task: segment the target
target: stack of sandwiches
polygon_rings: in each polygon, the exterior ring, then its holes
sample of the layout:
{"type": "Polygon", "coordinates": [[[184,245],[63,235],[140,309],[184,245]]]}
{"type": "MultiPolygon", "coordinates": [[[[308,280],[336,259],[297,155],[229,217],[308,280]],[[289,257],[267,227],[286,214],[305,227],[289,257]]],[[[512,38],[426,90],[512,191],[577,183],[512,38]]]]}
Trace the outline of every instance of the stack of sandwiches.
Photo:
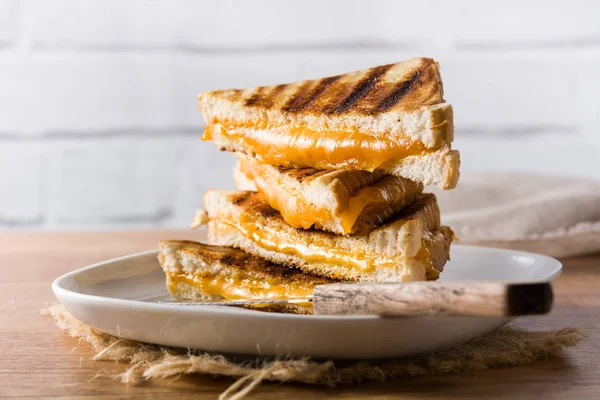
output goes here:
{"type": "MultiPolygon", "coordinates": [[[[166,274],[168,291],[177,299],[194,300],[303,298],[310,296],[315,285],[337,282],[393,282],[437,279],[449,257],[453,231],[440,223],[440,213],[435,195],[422,192],[425,185],[436,185],[444,189],[453,189],[458,181],[460,160],[458,151],[452,150],[453,132],[453,107],[443,99],[443,89],[438,64],[430,59],[419,58],[321,79],[264,87],[212,91],[199,95],[199,106],[207,124],[203,139],[212,140],[219,149],[237,153],[237,164],[233,176],[239,190],[208,190],[203,197],[204,208],[198,211],[191,226],[207,225],[209,244],[167,240],[161,242],[159,260],[166,274]]],[[[310,313],[310,306],[287,306],[281,311],[310,313]]]]}

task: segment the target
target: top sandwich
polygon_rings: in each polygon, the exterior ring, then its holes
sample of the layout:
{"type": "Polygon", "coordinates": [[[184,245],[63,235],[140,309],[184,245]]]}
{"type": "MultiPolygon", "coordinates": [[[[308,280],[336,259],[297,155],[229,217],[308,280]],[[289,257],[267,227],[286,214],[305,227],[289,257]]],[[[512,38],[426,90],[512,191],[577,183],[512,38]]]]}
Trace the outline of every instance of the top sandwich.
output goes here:
{"type": "Polygon", "coordinates": [[[212,91],[199,95],[199,105],[206,121],[205,140],[212,140],[223,150],[240,152],[256,158],[265,164],[290,168],[302,168],[307,167],[325,170],[349,169],[381,172],[448,189],[455,187],[459,176],[460,153],[450,148],[453,137],[453,117],[452,106],[444,101],[442,84],[438,64],[430,59],[419,58],[406,61],[321,79],[240,90],[236,89],[212,91]]]}

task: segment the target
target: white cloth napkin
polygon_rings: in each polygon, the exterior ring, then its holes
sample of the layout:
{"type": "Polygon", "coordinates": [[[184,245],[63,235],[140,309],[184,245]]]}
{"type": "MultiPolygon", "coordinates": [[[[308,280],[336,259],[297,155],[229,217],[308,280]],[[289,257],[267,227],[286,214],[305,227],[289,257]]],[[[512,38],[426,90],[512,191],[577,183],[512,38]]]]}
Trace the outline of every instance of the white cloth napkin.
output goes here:
{"type": "Polygon", "coordinates": [[[553,177],[519,173],[497,173],[473,174],[463,173],[456,189],[451,191],[432,190],[438,197],[441,210],[443,223],[452,227],[461,243],[516,249],[540,253],[556,257],[563,257],[600,252],[600,181],[563,177],[553,177]]]}

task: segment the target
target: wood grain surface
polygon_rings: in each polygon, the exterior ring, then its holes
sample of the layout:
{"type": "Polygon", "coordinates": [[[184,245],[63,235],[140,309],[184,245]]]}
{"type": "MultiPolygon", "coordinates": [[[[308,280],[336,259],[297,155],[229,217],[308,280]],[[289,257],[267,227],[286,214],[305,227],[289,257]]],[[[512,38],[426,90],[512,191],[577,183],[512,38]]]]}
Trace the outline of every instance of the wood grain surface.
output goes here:
{"type": "MultiPolygon", "coordinates": [[[[40,315],[39,309],[54,301],[50,286],[52,280],[62,274],[89,264],[139,251],[156,248],[159,238],[194,239],[199,234],[192,232],[155,231],[151,232],[57,233],[1,233],[0,241],[0,398],[103,398],[116,399],[138,397],[214,399],[232,383],[231,379],[206,376],[199,376],[164,382],[151,382],[137,387],[128,387],[106,376],[122,371],[125,367],[116,363],[90,361],[91,351],[85,344],[78,345],[77,341],[55,327],[53,321],[40,315]]],[[[468,398],[545,399],[600,399],[600,259],[599,255],[564,260],[565,270],[554,286],[555,294],[554,308],[550,315],[520,318],[512,325],[541,330],[562,328],[568,326],[582,327],[592,333],[590,339],[567,351],[563,357],[540,362],[534,365],[497,369],[474,374],[425,378],[409,381],[400,381],[328,388],[296,384],[263,384],[250,397],[255,399],[300,398],[389,399],[393,398],[462,399],[468,398]]]]}

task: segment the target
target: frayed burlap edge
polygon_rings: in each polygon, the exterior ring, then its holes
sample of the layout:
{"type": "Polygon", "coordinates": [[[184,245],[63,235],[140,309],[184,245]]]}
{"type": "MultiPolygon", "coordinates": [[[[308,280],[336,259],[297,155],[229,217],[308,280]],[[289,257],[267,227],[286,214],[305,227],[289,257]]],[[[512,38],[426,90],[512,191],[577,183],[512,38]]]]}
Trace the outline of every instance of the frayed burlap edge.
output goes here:
{"type": "Polygon", "coordinates": [[[196,373],[228,376],[238,378],[219,398],[224,399],[241,399],[263,381],[294,382],[333,386],[337,384],[370,381],[382,381],[393,378],[407,378],[447,374],[459,374],[480,371],[495,367],[527,364],[556,355],[565,348],[575,346],[588,335],[576,328],[566,328],[554,331],[534,332],[505,327],[473,340],[461,346],[426,355],[380,362],[370,362],[366,361],[336,365],[333,361],[315,361],[308,359],[274,359],[251,362],[237,362],[216,354],[171,348],[118,338],[98,331],[84,324],[72,316],[59,303],[42,310],[42,314],[52,316],[58,327],[92,346],[96,353],[92,360],[128,361],[130,366],[126,371],[114,377],[128,384],[137,384],[145,380],[172,377],[196,373]]]}

